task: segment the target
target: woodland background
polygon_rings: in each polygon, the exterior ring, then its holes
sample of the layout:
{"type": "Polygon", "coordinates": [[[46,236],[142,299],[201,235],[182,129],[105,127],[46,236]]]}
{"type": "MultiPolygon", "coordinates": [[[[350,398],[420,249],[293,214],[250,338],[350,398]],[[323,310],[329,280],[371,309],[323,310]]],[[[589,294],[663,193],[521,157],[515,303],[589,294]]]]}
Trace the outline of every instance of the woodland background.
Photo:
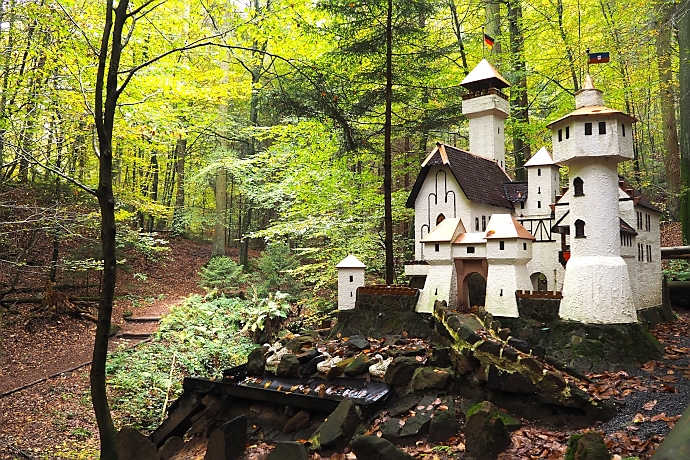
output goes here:
{"type": "Polygon", "coordinates": [[[588,68],[607,105],[635,116],[634,139],[635,160],[621,165],[621,174],[664,209],[664,221],[682,220],[687,242],[690,230],[690,134],[690,2],[589,0],[569,1],[350,0],[156,1],[0,0],[0,306],[7,307],[7,296],[21,292],[27,280],[62,284],[101,277],[96,341],[91,377],[92,393],[102,443],[115,438],[105,393],[106,355],[114,295],[116,266],[125,265],[122,249],[133,248],[153,260],[165,253],[163,234],[213,241],[213,257],[232,251],[246,272],[250,272],[250,249],[268,249],[283,266],[268,265],[256,272],[289,274],[291,285],[300,285],[300,301],[332,306],[336,262],[353,252],[367,265],[371,278],[402,283],[402,261],[411,258],[412,210],[403,207],[423,158],[438,140],[466,149],[468,124],[461,115],[462,79],[485,56],[510,82],[511,117],[507,120],[508,173],[524,180],[524,162],[551,138],[545,124],[573,110],[573,97],[588,71],[587,52],[610,51],[612,61],[588,68]],[[496,39],[492,51],[483,46],[484,32],[496,39]]]}

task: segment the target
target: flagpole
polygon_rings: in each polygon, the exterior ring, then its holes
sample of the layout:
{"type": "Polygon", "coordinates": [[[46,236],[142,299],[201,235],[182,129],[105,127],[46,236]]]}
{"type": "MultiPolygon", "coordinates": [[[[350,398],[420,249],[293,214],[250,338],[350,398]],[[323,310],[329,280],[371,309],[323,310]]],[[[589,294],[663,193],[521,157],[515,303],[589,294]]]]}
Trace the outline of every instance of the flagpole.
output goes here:
{"type": "Polygon", "coordinates": [[[482,38],[481,36],[482,44],[483,58],[485,58],[486,45],[485,38],[485,29],[486,28],[482,27],[482,38]]]}
{"type": "Polygon", "coordinates": [[[588,47],[586,50],[586,55],[587,69],[587,73],[589,76],[590,72],[590,61],[589,56],[590,50],[588,47]]]}

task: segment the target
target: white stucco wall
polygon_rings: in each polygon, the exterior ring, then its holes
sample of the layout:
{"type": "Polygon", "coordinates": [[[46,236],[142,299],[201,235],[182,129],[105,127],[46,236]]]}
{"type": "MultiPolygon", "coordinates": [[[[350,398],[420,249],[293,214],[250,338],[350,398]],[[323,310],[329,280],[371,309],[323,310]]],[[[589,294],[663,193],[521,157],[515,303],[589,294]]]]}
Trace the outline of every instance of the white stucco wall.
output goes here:
{"type": "Polygon", "coordinates": [[[515,239],[504,240],[504,250],[500,250],[500,239],[490,239],[487,243],[488,274],[487,279],[485,305],[486,311],[496,316],[519,317],[515,290],[531,290],[531,283],[526,265],[532,254],[532,244],[531,240],[515,239]],[[527,250],[523,249],[526,242],[527,250]]]}
{"type": "Polygon", "coordinates": [[[443,214],[447,218],[460,217],[463,222],[469,222],[470,214],[469,209],[470,203],[464,194],[447,166],[435,166],[430,169],[415,201],[415,260],[425,260],[423,246],[420,240],[436,227],[436,220],[439,214],[443,214]]]}
{"type": "Polygon", "coordinates": [[[357,288],[365,285],[365,268],[338,268],[338,310],[349,310],[355,308],[356,296],[356,292],[357,288]]]}
{"type": "Polygon", "coordinates": [[[485,217],[486,223],[488,225],[490,218],[492,214],[503,214],[507,213],[514,214],[512,209],[503,208],[486,205],[481,203],[471,202],[470,205],[470,221],[462,221],[465,223],[467,231],[474,232],[482,232],[482,217],[485,217]],[[476,229],[476,223],[479,222],[479,230],[476,229]]]}
{"type": "Polygon", "coordinates": [[[432,313],[435,301],[439,301],[446,300],[449,306],[454,308],[457,304],[457,277],[454,263],[449,262],[445,264],[430,263],[429,268],[424,287],[421,291],[416,307],[416,311],[424,313],[432,313]]]}
{"type": "Polygon", "coordinates": [[[581,158],[602,157],[616,157],[618,162],[633,158],[631,123],[619,119],[616,115],[601,116],[576,117],[566,119],[552,126],[553,158],[556,163],[566,164],[571,160],[581,158]],[[606,122],[606,134],[599,134],[598,127],[598,122],[606,122]],[[585,123],[592,123],[592,135],[585,135],[585,123]],[[569,138],[566,139],[564,133],[567,125],[570,132],[569,138]],[[626,136],[622,138],[622,124],[626,125],[625,131],[626,136]],[[562,136],[559,142],[558,130],[562,130],[562,136]]]}
{"type": "Polygon", "coordinates": [[[524,210],[520,210],[516,202],[516,214],[519,215],[523,214],[525,218],[544,217],[548,217],[551,213],[550,204],[555,202],[555,196],[560,192],[559,181],[560,183],[559,168],[555,166],[542,165],[544,166],[533,166],[527,168],[528,186],[528,196],[524,210]],[[542,207],[537,207],[540,201],[542,207]],[[541,170],[541,176],[537,173],[541,170]]]}
{"type": "Polygon", "coordinates": [[[536,273],[543,273],[547,278],[547,289],[551,291],[559,291],[562,289],[565,271],[564,267],[558,262],[558,252],[560,249],[560,234],[553,234],[556,241],[550,242],[536,242],[532,244],[532,259],[527,263],[527,267],[530,277],[536,273]]]}
{"type": "Polygon", "coordinates": [[[494,94],[483,95],[462,101],[462,112],[469,120],[469,150],[473,153],[497,161],[500,166],[505,169],[505,144],[504,121],[507,117],[509,112],[509,102],[494,94]]]}

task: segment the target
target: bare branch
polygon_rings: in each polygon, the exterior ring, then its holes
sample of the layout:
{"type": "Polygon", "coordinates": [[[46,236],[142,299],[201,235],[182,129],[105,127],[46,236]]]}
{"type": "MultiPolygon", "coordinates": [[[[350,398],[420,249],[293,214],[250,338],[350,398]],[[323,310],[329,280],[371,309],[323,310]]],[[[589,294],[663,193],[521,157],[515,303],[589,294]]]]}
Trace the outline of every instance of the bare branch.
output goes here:
{"type": "MultiPolygon", "coordinates": [[[[150,4],[157,3],[153,0],[150,0],[145,2],[140,6],[127,13],[126,17],[133,17],[139,14],[143,10],[147,8],[150,4]]],[[[141,17],[146,15],[160,6],[167,1],[166,0],[162,0],[159,2],[143,13],[142,12],[141,17]]]]}
{"type": "Polygon", "coordinates": [[[79,26],[69,13],[58,0],[56,3],[69,20],[84,38],[88,46],[96,57],[100,56],[99,55],[99,51],[91,42],[85,31],[79,26]]]}
{"type": "Polygon", "coordinates": [[[138,105],[145,103],[146,101],[162,92],[162,91],[160,88],[151,94],[145,96],[142,100],[134,102],[124,103],[117,104],[121,107],[131,106],[138,105]]]}

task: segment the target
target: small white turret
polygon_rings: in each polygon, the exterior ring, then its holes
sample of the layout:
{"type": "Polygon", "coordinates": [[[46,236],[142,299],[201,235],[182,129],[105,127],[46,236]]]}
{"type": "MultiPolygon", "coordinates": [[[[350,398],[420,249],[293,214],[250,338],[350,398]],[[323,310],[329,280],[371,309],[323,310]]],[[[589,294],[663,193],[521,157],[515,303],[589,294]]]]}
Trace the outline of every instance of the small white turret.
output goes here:
{"type": "Polygon", "coordinates": [[[524,166],[527,170],[528,186],[528,191],[525,210],[516,209],[516,214],[531,217],[548,217],[551,213],[550,204],[555,202],[555,198],[559,191],[560,176],[559,175],[559,165],[555,163],[546,148],[542,147],[524,166]]]}
{"type": "Polygon", "coordinates": [[[350,310],[355,308],[357,288],[365,285],[365,270],[366,266],[353,255],[349,255],[335,266],[338,270],[338,310],[350,310]]]}

